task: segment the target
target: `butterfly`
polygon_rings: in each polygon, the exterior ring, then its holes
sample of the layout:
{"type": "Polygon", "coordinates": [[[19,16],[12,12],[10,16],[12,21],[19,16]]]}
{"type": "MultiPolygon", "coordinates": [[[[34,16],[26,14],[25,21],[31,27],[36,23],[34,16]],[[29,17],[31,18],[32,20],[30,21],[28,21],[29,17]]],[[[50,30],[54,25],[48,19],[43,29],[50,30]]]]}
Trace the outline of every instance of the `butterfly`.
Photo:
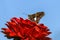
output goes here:
{"type": "Polygon", "coordinates": [[[38,23],[39,23],[39,20],[45,15],[44,12],[36,12],[38,13],[28,15],[28,19],[30,19],[30,20],[35,22],[38,23]]]}

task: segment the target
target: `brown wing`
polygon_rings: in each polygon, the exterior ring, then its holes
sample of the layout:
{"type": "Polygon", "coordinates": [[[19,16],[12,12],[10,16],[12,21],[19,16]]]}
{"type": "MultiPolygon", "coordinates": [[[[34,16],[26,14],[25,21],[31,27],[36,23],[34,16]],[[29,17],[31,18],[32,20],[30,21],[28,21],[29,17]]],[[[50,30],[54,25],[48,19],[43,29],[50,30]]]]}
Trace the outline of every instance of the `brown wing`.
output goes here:
{"type": "Polygon", "coordinates": [[[31,14],[33,15],[28,15],[28,19],[31,19],[29,20],[34,21],[35,15],[36,14],[31,14]]]}
{"type": "Polygon", "coordinates": [[[36,14],[28,15],[28,18],[32,21],[37,22],[35,23],[39,23],[39,20],[44,16],[44,12],[37,12],[36,14]],[[36,19],[37,20],[34,19],[35,17],[36,19]]]}
{"type": "Polygon", "coordinates": [[[45,15],[44,12],[38,12],[35,14],[36,18],[36,22],[39,23],[39,20],[45,15]]]}

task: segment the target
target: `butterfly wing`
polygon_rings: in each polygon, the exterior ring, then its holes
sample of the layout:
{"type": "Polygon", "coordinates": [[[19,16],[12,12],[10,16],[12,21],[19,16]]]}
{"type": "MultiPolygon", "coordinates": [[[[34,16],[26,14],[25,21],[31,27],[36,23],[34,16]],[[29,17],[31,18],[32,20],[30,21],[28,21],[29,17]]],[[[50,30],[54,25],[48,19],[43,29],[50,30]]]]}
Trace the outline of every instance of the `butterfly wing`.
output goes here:
{"type": "Polygon", "coordinates": [[[45,15],[44,12],[37,12],[35,15],[36,18],[36,22],[39,23],[40,19],[45,15]]]}
{"type": "Polygon", "coordinates": [[[30,21],[35,21],[34,18],[35,18],[35,14],[31,14],[33,15],[28,15],[28,19],[32,20],[30,21]]]}
{"type": "Polygon", "coordinates": [[[44,16],[44,12],[37,12],[36,14],[28,15],[28,19],[30,19],[30,20],[35,22],[38,23],[39,23],[39,20],[44,16]],[[35,17],[36,19],[37,20],[34,19],[35,17]]]}

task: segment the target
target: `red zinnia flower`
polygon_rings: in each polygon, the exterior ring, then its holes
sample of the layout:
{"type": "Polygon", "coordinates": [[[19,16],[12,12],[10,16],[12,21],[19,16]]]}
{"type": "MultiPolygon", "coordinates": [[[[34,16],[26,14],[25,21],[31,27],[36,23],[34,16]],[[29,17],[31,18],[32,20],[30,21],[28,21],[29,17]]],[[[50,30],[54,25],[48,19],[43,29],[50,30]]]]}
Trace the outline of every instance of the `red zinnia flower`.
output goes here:
{"type": "Polygon", "coordinates": [[[27,19],[25,21],[23,18],[19,18],[13,17],[10,22],[7,22],[6,24],[8,28],[2,28],[3,31],[2,31],[6,36],[8,38],[14,38],[14,40],[17,40],[15,39],[20,40],[52,40],[49,38],[45,36],[47,36],[52,33],[48,31],[50,30],[47,28],[48,27],[43,24],[38,24],[27,19]]]}

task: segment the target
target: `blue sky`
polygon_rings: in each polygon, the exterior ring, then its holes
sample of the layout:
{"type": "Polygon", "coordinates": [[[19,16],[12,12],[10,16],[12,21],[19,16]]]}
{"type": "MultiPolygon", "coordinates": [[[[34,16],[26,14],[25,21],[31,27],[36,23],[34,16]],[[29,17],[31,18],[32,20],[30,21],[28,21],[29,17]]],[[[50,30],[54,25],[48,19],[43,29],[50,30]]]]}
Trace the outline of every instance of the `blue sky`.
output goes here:
{"type": "MultiPolygon", "coordinates": [[[[48,25],[48,27],[52,33],[53,34],[49,35],[52,39],[53,40],[60,40],[60,0],[0,0],[0,30],[1,31],[1,28],[4,28],[2,27],[6,28],[5,23],[11,19],[12,17],[16,17],[29,18],[27,16],[29,15],[27,14],[32,14],[37,12],[41,12],[41,11],[45,12],[45,16],[41,19],[40,23],[44,23],[47,27],[48,25]]],[[[0,32],[0,40],[9,40],[5,37],[4,36],[4,35],[0,32]]]]}

